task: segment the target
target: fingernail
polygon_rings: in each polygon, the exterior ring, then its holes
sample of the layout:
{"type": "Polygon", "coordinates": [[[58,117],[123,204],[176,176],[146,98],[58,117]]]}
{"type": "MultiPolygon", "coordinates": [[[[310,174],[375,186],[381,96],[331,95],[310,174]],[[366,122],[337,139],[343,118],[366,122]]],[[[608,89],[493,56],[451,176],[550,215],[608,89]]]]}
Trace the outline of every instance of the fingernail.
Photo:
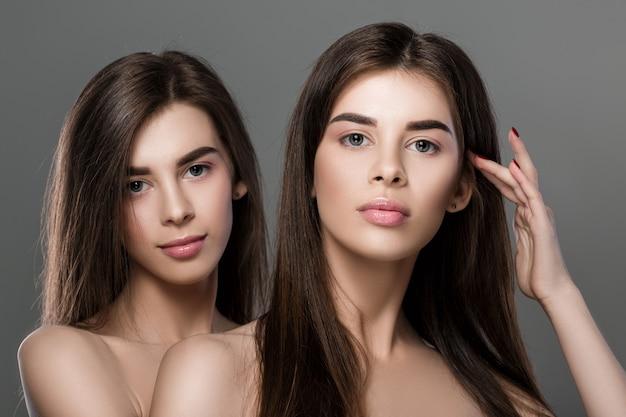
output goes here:
{"type": "Polygon", "coordinates": [[[519,165],[515,159],[513,159],[513,161],[517,167],[521,169],[519,165]]]}
{"type": "Polygon", "coordinates": [[[520,136],[516,128],[515,127],[511,127],[512,130],[515,135],[515,136],[519,138],[520,136]]]}

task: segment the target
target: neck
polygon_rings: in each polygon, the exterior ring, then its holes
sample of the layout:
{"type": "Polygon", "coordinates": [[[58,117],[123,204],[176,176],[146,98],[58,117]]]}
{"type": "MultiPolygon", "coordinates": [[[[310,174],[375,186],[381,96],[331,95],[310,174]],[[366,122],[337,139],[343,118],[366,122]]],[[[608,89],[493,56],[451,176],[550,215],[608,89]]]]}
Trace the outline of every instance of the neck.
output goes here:
{"type": "Polygon", "coordinates": [[[370,357],[384,360],[389,358],[399,343],[415,338],[414,332],[402,312],[402,304],[417,255],[395,261],[375,260],[361,256],[340,245],[337,241],[325,234],[323,240],[324,252],[331,272],[335,305],[340,320],[364,348],[370,357]]]}
{"type": "Polygon", "coordinates": [[[214,331],[225,331],[229,326],[229,321],[220,314],[215,307],[217,288],[217,267],[206,279],[193,284],[183,285],[171,283],[154,276],[144,269],[133,264],[130,274],[129,282],[112,307],[109,320],[111,332],[121,337],[145,343],[168,346],[193,335],[210,333],[214,331]]]}

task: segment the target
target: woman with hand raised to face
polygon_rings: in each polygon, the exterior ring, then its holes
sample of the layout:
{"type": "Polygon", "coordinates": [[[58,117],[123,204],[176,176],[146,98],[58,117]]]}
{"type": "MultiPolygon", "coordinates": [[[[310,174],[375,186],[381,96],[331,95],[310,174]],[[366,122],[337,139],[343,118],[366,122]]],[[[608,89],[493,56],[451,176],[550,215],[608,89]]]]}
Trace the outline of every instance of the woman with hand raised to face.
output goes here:
{"type": "Polygon", "coordinates": [[[520,138],[511,131],[510,140],[520,166],[501,167],[494,117],[480,75],[464,52],[452,42],[432,34],[418,34],[402,24],[374,24],[344,35],[321,55],[304,87],[289,125],[279,222],[274,290],[270,311],[255,323],[227,333],[191,338],[173,347],[164,358],[158,376],[152,417],[239,416],[283,417],[308,416],[548,416],[553,414],[537,388],[518,328],[514,303],[514,266],[522,292],[540,302],[552,320],[590,417],[625,415],[625,375],[594,324],[562,260],[549,212],[538,193],[536,172],[520,138]],[[517,254],[512,258],[502,195],[516,203],[517,254]]]}
{"type": "Polygon", "coordinates": [[[57,148],[47,196],[42,326],[25,339],[19,350],[19,363],[27,406],[31,416],[49,417],[98,416],[148,416],[159,362],[168,347],[188,336],[231,329],[252,319],[266,275],[265,229],[257,165],[252,146],[235,103],[214,71],[198,59],[180,52],[170,51],[160,54],[134,53],[109,64],[91,79],[68,114],[57,148]]]}

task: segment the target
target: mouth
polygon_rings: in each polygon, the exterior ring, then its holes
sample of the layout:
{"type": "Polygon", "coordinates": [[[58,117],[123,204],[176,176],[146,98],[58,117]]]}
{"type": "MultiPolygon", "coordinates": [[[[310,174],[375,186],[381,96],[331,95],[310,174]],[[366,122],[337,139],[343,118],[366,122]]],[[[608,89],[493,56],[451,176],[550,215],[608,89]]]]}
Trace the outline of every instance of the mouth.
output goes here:
{"type": "Polygon", "coordinates": [[[366,221],[375,225],[384,226],[396,226],[404,223],[410,215],[409,209],[398,201],[393,200],[381,197],[379,197],[357,208],[357,210],[366,221]]]}
{"type": "Polygon", "coordinates": [[[199,253],[204,243],[207,234],[202,235],[198,235],[185,237],[173,240],[165,244],[157,246],[167,255],[176,259],[187,259],[193,257],[199,253]]]}

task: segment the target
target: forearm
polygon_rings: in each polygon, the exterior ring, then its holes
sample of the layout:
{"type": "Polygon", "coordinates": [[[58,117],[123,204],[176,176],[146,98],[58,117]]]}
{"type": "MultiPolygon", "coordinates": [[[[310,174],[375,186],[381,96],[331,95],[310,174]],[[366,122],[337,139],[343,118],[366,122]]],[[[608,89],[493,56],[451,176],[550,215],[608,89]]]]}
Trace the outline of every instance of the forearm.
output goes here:
{"type": "Polygon", "coordinates": [[[621,417],[626,416],[626,374],[609,347],[594,321],[579,290],[573,284],[558,295],[542,304],[552,323],[558,338],[565,357],[587,413],[588,417],[621,417]]]}

